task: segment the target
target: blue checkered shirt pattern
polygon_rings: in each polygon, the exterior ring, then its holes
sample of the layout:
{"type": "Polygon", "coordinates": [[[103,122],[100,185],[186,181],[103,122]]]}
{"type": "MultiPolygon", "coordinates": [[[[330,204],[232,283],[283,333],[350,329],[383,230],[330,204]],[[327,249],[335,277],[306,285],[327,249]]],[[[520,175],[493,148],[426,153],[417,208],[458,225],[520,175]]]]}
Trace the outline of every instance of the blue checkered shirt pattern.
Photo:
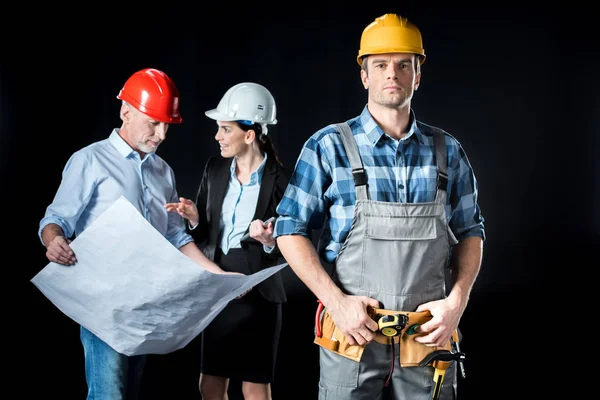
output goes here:
{"type": "MultiPolygon", "coordinates": [[[[322,229],[327,242],[323,244],[323,256],[328,263],[334,261],[348,234],[352,223],[356,198],[354,182],[348,158],[340,134],[332,124],[317,131],[304,144],[284,196],[276,209],[279,216],[275,228],[274,236],[298,234],[310,237],[312,231],[322,229]]],[[[368,178],[369,199],[384,202],[418,203],[434,201],[437,187],[437,172],[432,130],[430,126],[416,120],[414,111],[411,111],[411,126],[408,134],[399,141],[384,133],[365,107],[360,115],[348,121],[359,148],[359,152],[368,178]]],[[[450,228],[459,241],[469,236],[479,236],[485,240],[484,221],[477,200],[478,192],[476,179],[466,154],[458,140],[445,131],[448,166],[448,190],[446,214],[450,228]]]]}

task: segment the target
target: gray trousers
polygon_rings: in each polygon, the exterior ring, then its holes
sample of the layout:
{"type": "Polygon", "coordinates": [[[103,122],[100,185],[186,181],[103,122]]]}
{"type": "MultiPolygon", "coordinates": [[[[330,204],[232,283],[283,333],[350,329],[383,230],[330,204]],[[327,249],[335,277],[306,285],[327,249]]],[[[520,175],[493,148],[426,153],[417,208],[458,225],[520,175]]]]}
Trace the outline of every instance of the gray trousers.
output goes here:
{"type": "MultiPolygon", "coordinates": [[[[398,349],[398,344],[394,345],[394,364],[393,375],[387,387],[384,386],[391,369],[392,355],[392,347],[373,341],[366,346],[360,362],[356,362],[320,347],[320,365],[319,400],[431,400],[433,391],[433,382],[434,368],[430,366],[424,367],[399,367],[398,349]]],[[[447,400],[455,400],[457,393],[456,365],[454,361],[446,371],[440,399],[447,400]]]]}

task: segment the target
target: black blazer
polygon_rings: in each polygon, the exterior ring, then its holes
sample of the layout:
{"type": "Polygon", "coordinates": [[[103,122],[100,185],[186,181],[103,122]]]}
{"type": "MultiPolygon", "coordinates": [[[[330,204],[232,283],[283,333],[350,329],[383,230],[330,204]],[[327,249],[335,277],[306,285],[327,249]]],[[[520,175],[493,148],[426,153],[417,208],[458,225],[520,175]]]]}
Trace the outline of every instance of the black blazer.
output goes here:
{"type": "MultiPolygon", "coordinates": [[[[233,159],[212,156],[206,163],[196,198],[196,204],[199,211],[199,225],[193,230],[188,230],[208,258],[214,260],[215,251],[218,244],[221,209],[229,182],[230,170],[233,159]]],[[[256,208],[252,220],[259,218],[264,221],[273,216],[277,216],[276,207],[281,200],[289,180],[289,172],[270,157],[267,161],[264,170],[256,208]]],[[[269,254],[264,252],[262,243],[250,238],[241,242],[242,248],[246,250],[250,270],[249,273],[254,273],[266,268],[286,262],[277,247],[269,254]]],[[[265,299],[272,302],[282,303],[287,300],[280,270],[262,282],[256,287],[265,299]]]]}

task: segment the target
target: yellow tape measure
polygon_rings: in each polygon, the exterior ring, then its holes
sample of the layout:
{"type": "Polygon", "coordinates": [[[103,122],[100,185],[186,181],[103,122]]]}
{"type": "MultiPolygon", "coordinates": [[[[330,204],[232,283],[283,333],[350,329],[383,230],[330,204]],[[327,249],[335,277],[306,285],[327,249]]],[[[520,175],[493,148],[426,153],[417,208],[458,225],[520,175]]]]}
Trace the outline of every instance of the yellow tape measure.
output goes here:
{"type": "Polygon", "coordinates": [[[408,316],[401,314],[394,315],[383,315],[378,319],[378,323],[379,331],[384,335],[389,337],[393,337],[399,335],[401,331],[406,325],[408,321],[408,316]]]}

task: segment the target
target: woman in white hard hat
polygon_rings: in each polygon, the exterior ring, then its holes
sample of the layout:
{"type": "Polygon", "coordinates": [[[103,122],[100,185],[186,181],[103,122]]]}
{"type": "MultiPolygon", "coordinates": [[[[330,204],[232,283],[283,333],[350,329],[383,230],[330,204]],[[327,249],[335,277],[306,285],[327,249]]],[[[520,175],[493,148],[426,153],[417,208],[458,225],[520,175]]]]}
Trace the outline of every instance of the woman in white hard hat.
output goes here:
{"type": "MultiPolygon", "coordinates": [[[[263,86],[249,81],[232,86],[225,94],[216,108],[206,112],[206,116],[217,121],[218,129],[215,139],[219,142],[221,157],[211,157],[206,164],[195,202],[181,198],[179,203],[166,204],[168,211],[177,212],[188,220],[189,231],[203,251],[224,270],[250,274],[284,262],[273,237],[275,210],[287,186],[289,174],[279,161],[266,126],[277,124],[274,96],[263,86]]],[[[230,379],[240,380],[245,399],[270,399],[281,324],[281,305],[286,299],[281,273],[277,272],[241,297],[230,302],[202,333],[202,359],[199,386],[203,399],[225,399],[230,379]]]]}

